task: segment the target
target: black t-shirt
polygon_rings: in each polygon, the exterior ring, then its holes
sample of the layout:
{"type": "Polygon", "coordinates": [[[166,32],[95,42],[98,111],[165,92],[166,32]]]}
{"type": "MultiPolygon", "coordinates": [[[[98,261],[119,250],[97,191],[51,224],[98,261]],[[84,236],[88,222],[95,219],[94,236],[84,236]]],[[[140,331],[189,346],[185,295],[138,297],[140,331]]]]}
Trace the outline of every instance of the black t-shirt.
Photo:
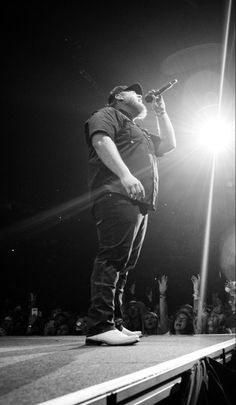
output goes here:
{"type": "Polygon", "coordinates": [[[91,193],[91,199],[95,200],[103,194],[107,192],[115,192],[128,197],[127,193],[120,181],[117,175],[107,168],[98,156],[92,144],[92,137],[97,133],[103,133],[110,137],[114,142],[124,162],[134,176],[140,180],[144,187],[145,191],[145,198],[141,201],[148,205],[149,209],[155,210],[158,193],[158,174],[156,157],[161,156],[158,152],[159,145],[161,140],[158,136],[150,134],[145,130],[138,126],[122,112],[112,107],[104,107],[94,113],[85,123],[85,132],[89,153],[88,178],[89,189],[91,193]]]}

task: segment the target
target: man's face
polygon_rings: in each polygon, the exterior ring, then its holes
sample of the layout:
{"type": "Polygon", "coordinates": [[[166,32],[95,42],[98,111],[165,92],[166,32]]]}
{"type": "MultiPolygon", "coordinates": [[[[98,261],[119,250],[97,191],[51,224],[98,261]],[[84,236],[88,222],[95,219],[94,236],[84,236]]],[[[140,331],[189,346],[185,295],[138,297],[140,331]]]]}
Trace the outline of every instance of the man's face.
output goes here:
{"type": "Polygon", "coordinates": [[[123,103],[127,105],[128,107],[132,109],[133,113],[133,114],[136,118],[139,117],[140,119],[144,119],[146,117],[147,111],[146,107],[143,103],[142,100],[142,96],[138,94],[134,91],[123,91],[121,94],[123,98],[123,103]]]}

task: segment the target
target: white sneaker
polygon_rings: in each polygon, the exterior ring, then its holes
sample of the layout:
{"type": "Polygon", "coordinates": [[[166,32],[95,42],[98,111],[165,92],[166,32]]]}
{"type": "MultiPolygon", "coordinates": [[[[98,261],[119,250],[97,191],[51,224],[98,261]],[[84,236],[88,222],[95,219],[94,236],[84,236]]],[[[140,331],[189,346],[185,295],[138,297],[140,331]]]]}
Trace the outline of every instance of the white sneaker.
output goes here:
{"type": "Polygon", "coordinates": [[[111,330],[106,332],[91,336],[87,337],[86,340],[85,344],[89,346],[94,345],[100,345],[104,344],[113,346],[116,345],[131,345],[135,343],[139,342],[139,337],[136,335],[128,336],[122,332],[121,332],[116,329],[115,330],[111,330]]]}
{"type": "Polygon", "coordinates": [[[123,326],[121,332],[128,336],[136,336],[140,337],[142,336],[142,332],[140,331],[131,331],[124,327],[123,326]]]}

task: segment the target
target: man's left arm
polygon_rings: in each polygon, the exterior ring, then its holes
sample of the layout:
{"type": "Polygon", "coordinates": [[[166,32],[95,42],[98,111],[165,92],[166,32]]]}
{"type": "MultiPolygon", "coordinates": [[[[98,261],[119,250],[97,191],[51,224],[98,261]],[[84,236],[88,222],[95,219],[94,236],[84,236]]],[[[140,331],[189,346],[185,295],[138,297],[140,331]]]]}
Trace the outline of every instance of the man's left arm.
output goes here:
{"type": "Polygon", "coordinates": [[[157,96],[159,97],[155,97],[152,103],[152,108],[156,116],[157,124],[157,135],[158,135],[160,139],[160,143],[158,149],[158,154],[163,155],[171,151],[176,148],[176,141],[174,129],[171,122],[166,110],[166,107],[163,99],[162,96],[157,96]]]}

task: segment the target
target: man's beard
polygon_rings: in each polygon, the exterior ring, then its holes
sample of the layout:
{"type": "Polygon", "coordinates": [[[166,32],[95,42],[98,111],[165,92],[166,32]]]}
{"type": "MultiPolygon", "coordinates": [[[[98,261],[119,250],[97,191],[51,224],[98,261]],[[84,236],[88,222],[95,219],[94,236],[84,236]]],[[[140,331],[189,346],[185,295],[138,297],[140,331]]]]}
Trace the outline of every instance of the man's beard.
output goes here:
{"type": "Polygon", "coordinates": [[[126,99],[126,103],[132,110],[132,114],[135,120],[136,119],[143,119],[146,117],[147,113],[147,109],[145,105],[141,102],[139,102],[135,99],[132,97],[128,98],[130,99],[126,99]]]}
{"type": "Polygon", "coordinates": [[[140,119],[144,119],[145,118],[147,114],[147,110],[146,106],[142,103],[138,103],[139,111],[139,115],[138,115],[134,118],[138,119],[136,118],[140,119]]]}

